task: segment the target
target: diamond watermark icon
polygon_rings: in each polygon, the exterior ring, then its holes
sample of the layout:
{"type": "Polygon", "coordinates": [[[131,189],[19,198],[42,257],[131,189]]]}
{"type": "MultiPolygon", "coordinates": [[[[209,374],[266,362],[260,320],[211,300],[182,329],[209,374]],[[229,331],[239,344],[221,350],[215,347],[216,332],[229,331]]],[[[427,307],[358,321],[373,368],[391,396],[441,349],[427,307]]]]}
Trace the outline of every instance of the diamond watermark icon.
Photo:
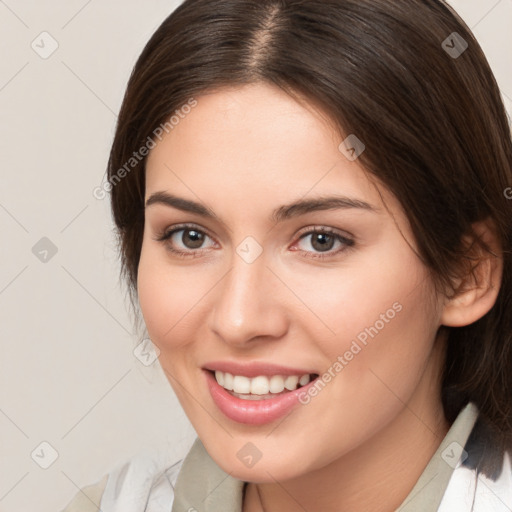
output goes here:
{"type": "Polygon", "coordinates": [[[452,32],[442,43],[442,48],[454,59],[456,59],[465,52],[468,47],[468,44],[466,40],[456,32],[452,32]]]}
{"type": "Polygon", "coordinates": [[[148,337],[139,343],[135,348],[133,352],[136,358],[145,366],[149,366],[153,364],[157,359],[160,354],[159,348],[155,345],[152,342],[148,337]]]}
{"type": "Polygon", "coordinates": [[[355,161],[365,150],[365,145],[355,134],[351,134],[340,144],[338,148],[341,153],[350,161],[355,161]]]}
{"type": "Polygon", "coordinates": [[[43,263],[49,262],[58,251],[57,247],[51,240],[46,237],[42,237],[32,248],[32,253],[43,263]]]}
{"type": "Polygon", "coordinates": [[[237,453],[237,457],[243,464],[249,468],[252,468],[262,457],[262,452],[252,443],[248,441],[237,453]]]}
{"type": "Polygon", "coordinates": [[[468,454],[460,444],[454,441],[441,453],[441,456],[446,463],[454,469],[460,464],[466,460],[468,456],[468,454]]]}
{"type": "Polygon", "coordinates": [[[33,450],[31,454],[31,458],[43,469],[48,469],[57,459],[59,455],[57,451],[49,442],[43,441],[33,450]]]}
{"type": "Polygon", "coordinates": [[[43,31],[32,41],[31,46],[34,51],[43,59],[47,59],[58,49],[59,45],[56,39],[50,34],[46,31],[43,31]]]}
{"type": "Polygon", "coordinates": [[[248,236],[239,244],[236,250],[237,254],[247,263],[250,264],[254,262],[262,253],[263,249],[259,243],[252,237],[248,236]]]}

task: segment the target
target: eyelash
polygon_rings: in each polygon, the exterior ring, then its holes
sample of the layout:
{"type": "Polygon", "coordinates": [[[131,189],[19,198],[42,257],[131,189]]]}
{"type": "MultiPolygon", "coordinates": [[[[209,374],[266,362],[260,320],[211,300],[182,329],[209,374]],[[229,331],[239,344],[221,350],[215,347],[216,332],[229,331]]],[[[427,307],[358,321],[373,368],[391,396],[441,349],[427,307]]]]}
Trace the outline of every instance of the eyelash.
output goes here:
{"type": "MultiPolygon", "coordinates": [[[[317,259],[326,259],[353,248],[355,243],[353,239],[343,235],[332,229],[319,226],[315,226],[299,234],[299,241],[310,235],[319,234],[323,234],[332,236],[338,241],[345,245],[336,251],[327,251],[324,253],[315,253],[311,254],[311,251],[300,251],[307,254],[303,257],[317,259]]],[[[164,231],[155,238],[156,241],[166,244],[166,249],[178,257],[183,258],[192,258],[199,257],[206,249],[201,249],[185,251],[177,250],[167,243],[174,234],[181,231],[194,231],[207,236],[213,240],[213,238],[205,231],[192,224],[184,224],[174,226],[170,229],[164,231]]],[[[298,252],[301,249],[296,249],[298,252]]]]}

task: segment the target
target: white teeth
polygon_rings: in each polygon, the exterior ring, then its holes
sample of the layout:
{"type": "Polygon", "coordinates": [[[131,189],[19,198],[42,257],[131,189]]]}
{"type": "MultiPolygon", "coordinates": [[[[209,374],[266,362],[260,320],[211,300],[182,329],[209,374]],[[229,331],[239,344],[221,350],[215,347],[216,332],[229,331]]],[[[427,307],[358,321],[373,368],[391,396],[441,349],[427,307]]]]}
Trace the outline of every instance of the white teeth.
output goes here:
{"type": "Polygon", "coordinates": [[[285,379],[284,384],[285,388],[291,391],[296,389],[299,381],[299,377],[295,376],[289,376],[285,379]]]}
{"type": "Polygon", "coordinates": [[[269,378],[265,376],[258,376],[254,378],[249,378],[244,376],[236,375],[216,370],[215,375],[217,383],[225,389],[237,395],[245,395],[240,398],[251,399],[257,399],[254,395],[260,396],[281,393],[286,390],[292,391],[309,383],[311,379],[310,374],[305,374],[301,376],[287,376],[275,375],[269,378]]]}
{"type": "MultiPolygon", "coordinates": [[[[227,390],[233,390],[233,375],[229,373],[224,373],[223,385],[219,381],[219,384],[222,386],[227,390]]],[[[221,374],[222,374],[222,372],[218,372],[221,374]]]]}
{"type": "Polygon", "coordinates": [[[248,377],[235,375],[233,378],[233,390],[235,393],[239,393],[246,394],[250,393],[251,387],[251,381],[248,377]]]}
{"type": "Polygon", "coordinates": [[[278,375],[270,378],[269,385],[269,391],[272,393],[279,393],[283,391],[285,386],[283,377],[282,377],[278,375]]]}
{"type": "Polygon", "coordinates": [[[255,378],[251,379],[250,393],[257,395],[264,395],[269,393],[269,387],[268,380],[265,376],[260,376],[255,378]]]}
{"type": "Polygon", "coordinates": [[[308,374],[304,375],[299,379],[299,382],[300,386],[303,386],[309,383],[310,381],[310,375],[308,374]]]}

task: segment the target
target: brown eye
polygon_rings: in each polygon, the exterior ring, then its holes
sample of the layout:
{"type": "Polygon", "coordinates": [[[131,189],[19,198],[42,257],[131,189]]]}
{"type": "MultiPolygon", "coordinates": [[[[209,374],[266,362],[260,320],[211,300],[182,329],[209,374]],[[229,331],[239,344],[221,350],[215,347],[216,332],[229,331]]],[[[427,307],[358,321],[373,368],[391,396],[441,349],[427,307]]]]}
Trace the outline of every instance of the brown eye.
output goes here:
{"type": "Polygon", "coordinates": [[[186,230],[181,230],[183,233],[181,237],[181,241],[185,247],[191,249],[195,249],[200,248],[203,243],[205,238],[204,234],[196,230],[190,229],[184,229],[186,230]]]}
{"type": "Polygon", "coordinates": [[[316,228],[305,233],[301,236],[297,245],[298,249],[306,256],[318,258],[325,258],[337,255],[339,253],[353,247],[355,243],[354,240],[347,237],[329,228],[316,228]]]}
{"type": "Polygon", "coordinates": [[[215,247],[215,241],[209,235],[193,226],[181,225],[183,226],[175,226],[174,229],[168,229],[155,239],[164,244],[165,248],[174,255],[182,257],[198,257],[205,251],[215,247]]]}
{"type": "Polygon", "coordinates": [[[311,246],[316,250],[320,252],[327,251],[333,248],[335,240],[334,236],[324,233],[313,233],[311,240],[311,246]]]}

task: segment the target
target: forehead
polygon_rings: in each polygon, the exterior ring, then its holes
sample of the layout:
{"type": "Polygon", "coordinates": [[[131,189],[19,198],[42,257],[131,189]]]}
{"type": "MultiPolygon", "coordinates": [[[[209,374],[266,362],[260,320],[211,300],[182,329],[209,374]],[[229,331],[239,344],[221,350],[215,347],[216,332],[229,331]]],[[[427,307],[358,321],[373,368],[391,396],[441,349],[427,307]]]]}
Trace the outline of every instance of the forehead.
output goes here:
{"type": "Polygon", "coordinates": [[[156,192],[172,191],[208,204],[223,203],[228,198],[232,203],[242,195],[246,209],[259,209],[268,204],[276,205],[294,201],[303,196],[320,196],[335,193],[353,196],[376,205],[382,204],[379,193],[357,161],[350,161],[338,148],[343,139],[330,119],[313,105],[300,103],[277,87],[260,83],[218,90],[195,98],[197,105],[187,111],[149,154],[146,169],[146,197],[156,192]]]}
{"type": "Polygon", "coordinates": [[[307,108],[276,87],[260,83],[236,87],[224,88],[204,94],[196,98],[196,106],[179,118],[174,115],[174,124],[170,130],[150,153],[148,167],[161,152],[167,158],[184,146],[196,146],[196,152],[189,157],[203,157],[209,154],[214,154],[217,162],[222,158],[228,159],[227,168],[235,167],[242,159],[249,161],[251,157],[268,158],[302,156],[313,144],[317,146],[317,153],[325,152],[329,141],[335,144],[341,137],[328,128],[328,119],[312,107],[307,108]]]}

